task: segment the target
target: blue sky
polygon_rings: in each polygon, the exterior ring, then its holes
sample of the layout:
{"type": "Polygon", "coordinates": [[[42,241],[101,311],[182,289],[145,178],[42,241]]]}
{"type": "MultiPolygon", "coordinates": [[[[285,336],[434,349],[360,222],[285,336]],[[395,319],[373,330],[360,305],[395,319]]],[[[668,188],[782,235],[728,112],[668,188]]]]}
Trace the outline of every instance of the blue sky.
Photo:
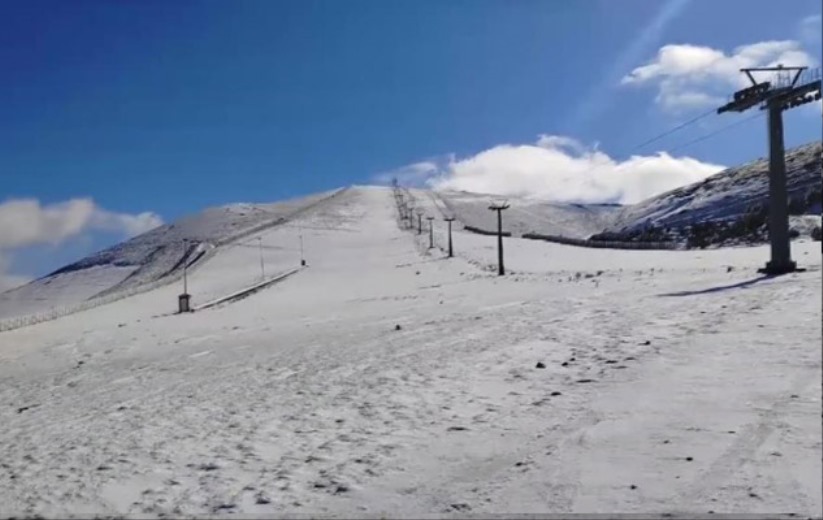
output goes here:
{"type": "MultiPolygon", "coordinates": [[[[795,42],[765,51],[820,62],[820,1],[781,2],[752,0],[582,0],[206,1],[7,1],[0,3],[0,102],[0,203],[23,199],[37,202],[25,212],[74,211],[71,199],[90,198],[94,203],[87,216],[57,234],[36,230],[26,239],[0,241],[0,270],[33,277],[153,224],[231,201],[272,201],[347,185],[372,183],[388,172],[420,172],[461,188],[495,173],[468,168],[469,158],[480,157],[515,163],[537,146],[541,136],[557,136],[575,142],[550,149],[580,156],[605,155],[618,166],[632,155],[671,149],[734,121],[735,115],[712,116],[639,152],[634,145],[713,107],[692,102],[733,89],[723,68],[696,82],[682,68],[684,61],[703,59],[679,48],[665,56],[658,53],[664,45],[691,46],[723,53],[730,67],[747,55],[739,48],[761,42],[795,42]],[[637,68],[659,62],[640,82],[625,79],[637,68]]],[[[673,154],[717,167],[747,161],[766,154],[765,120],[760,118],[673,154]]],[[[821,111],[808,107],[786,114],[786,142],[790,146],[821,138],[821,111]]],[[[715,171],[697,166],[693,173],[679,171],[669,179],[688,179],[715,171]]],[[[523,168],[543,168],[544,156],[537,157],[523,168]]],[[[596,197],[620,198],[622,187],[614,190],[596,197]]],[[[501,186],[487,179],[479,187],[501,186]]]]}

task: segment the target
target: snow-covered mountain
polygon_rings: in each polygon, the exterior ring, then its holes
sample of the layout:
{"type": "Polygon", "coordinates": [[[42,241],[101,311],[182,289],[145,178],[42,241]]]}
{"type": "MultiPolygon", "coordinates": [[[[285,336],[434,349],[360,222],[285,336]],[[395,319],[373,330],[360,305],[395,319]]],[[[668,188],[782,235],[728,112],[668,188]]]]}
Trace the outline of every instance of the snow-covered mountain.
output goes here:
{"type": "MultiPolygon", "coordinates": [[[[584,238],[601,230],[612,221],[621,206],[613,204],[573,204],[555,203],[532,198],[518,197],[508,197],[509,209],[504,211],[503,230],[515,236],[520,236],[526,233],[538,233],[576,238],[584,238]]],[[[489,209],[489,202],[502,198],[494,195],[450,191],[430,192],[411,190],[417,200],[426,205],[426,199],[439,199],[439,205],[445,213],[454,215],[462,224],[482,230],[497,230],[497,214],[489,209]]]]}
{"type": "Polygon", "coordinates": [[[57,270],[27,284],[0,294],[0,319],[17,316],[44,312],[54,308],[72,305],[94,298],[133,291],[143,286],[179,276],[184,263],[193,267],[207,257],[214,248],[234,242],[261,230],[280,224],[321,201],[326,200],[341,191],[337,190],[270,204],[234,204],[208,209],[198,214],[185,217],[171,224],[164,225],[126,241],[103,250],[57,270]]]}
{"type": "MultiPolygon", "coordinates": [[[[0,319],[36,314],[117,295],[125,295],[179,278],[183,265],[195,267],[210,257],[216,248],[238,241],[268,227],[286,223],[289,219],[338,194],[338,190],[271,204],[234,204],[210,209],[161,227],[92,255],[21,287],[0,294],[0,319]]],[[[741,166],[728,169],[703,181],[662,194],[631,206],[580,204],[560,204],[523,197],[508,197],[510,208],[504,213],[503,230],[516,237],[529,233],[583,239],[594,236],[617,240],[633,240],[646,228],[667,229],[670,237],[683,238],[679,232],[698,222],[734,221],[756,208],[764,208],[768,195],[768,162],[764,158],[741,166]]],[[[793,226],[806,236],[819,224],[821,177],[821,142],[814,142],[787,151],[788,188],[795,212],[814,213],[817,217],[793,218],[793,226]]],[[[456,216],[458,226],[487,231],[497,231],[496,214],[487,208],[497,196],[464,192],[405,189],[410,204],[439,220],[446,216],[456,216]]]]}
{"type": "MultiPolygon", "coordinates": [[[[648,227],[663,229],[667,228],[675,233],[696,223],[711,222],[732,222],[752,211],[768,207],[768,159],[762,158],[737,167],[727,169],[699,182],[667,192],[622,209],[616,214],[612,223],[605,228],[605,233],[627,238],[648,227]]],[[[821,215],[820,203],[823,143],[817,141],[788,150],[786,154],[787,185],[793,214],[807,213],[821,215]]]]}

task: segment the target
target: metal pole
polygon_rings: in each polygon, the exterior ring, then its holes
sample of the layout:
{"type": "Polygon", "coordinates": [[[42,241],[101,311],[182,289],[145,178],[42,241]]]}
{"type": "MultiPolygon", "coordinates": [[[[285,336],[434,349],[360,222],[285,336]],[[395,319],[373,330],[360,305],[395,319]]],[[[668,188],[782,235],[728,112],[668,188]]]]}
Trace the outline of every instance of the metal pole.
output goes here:
{"type": "Polygon", "coordinates": [[[448,257],[453,257],[452,231],[452,223],[455,218],[446,218],[448,225],[448,257]]]}
{"type": "Polygon", "coordinates": [[[429,216],[427,219],[428,220],[430,225],[429,228],[429,239],[430,237],[429,249],[430,249],[434,248],[433,235],[433,223],[434,217],[429,216]]]}
{"type": "Polygon", "coordinates": [[[502,214],[502,208],[497,208],[498,224],[498,254],[499,268],[498,273],[501,277],[505,274],[504,263],[503,247],[502,214]]]}
{"type": "Polygon", "coordinates": [[[503,276],[505,273],[504,263],[503,244],[502,215],[502,211],[510,207],[505,201],[494,203],[488,207],[491,210],[497,211],[498,229],[498,275],[503,276]]]}
{"type": "Polygon", "coordinates": [[[299,233],[300,251],[301,262],[301,266],[305,266],[306,262],[304,256],[304,247],[302,231],[302,227],[298,224],[299,233]]]}
{"type": "Polygon", "coordinates": [[[771,261],[767,263],[764,271],[769,274],[782,274],[796,270],[796,263],[791,260],[790,239],[789,235],[787,189],[782,113],[782,100],[771,100],[768,105],[769,146],[769,234],[771,249],[771,261]]]}
{"type": "Polygon", "coordinates": [[[717,113],[732,111],[740,113],[757,106],[768,111],[769,161],[769,237],[771,252],[771,258],[760,272],[772,275],[779,275],[797,270],[796,263],[792,260],[789,234],[787,188],[782,111],[819,99],[822,88],[819,72],[810,75],[798,86],[798,82],[808,67],[787,67],[779,64],[775,67],[758,67],[741,69],[748,77],[753,86],[734,92],[734,100],[718,108],[717,113]],[[757,82],[751,72],[777,72],[776,86],[769,81],[757,82]],[[793,77],[789,76],[790,71],[796,72],[793,77]]]}
{"type": "Polygon", "coordinates": [[[188,240],[184,238],[183,267],[183,294],[188,294],[187,287],[187,267],[188,259],[187,261],[188,245],[188,240]]]}
{"type": "Polygon", "coordinates": [[[258,239],[259,245],[260,259],[261,275],[261,279],[265,279],[264,263],[263,254],[262,241],[262,237],[257,237],[258,239]]]}

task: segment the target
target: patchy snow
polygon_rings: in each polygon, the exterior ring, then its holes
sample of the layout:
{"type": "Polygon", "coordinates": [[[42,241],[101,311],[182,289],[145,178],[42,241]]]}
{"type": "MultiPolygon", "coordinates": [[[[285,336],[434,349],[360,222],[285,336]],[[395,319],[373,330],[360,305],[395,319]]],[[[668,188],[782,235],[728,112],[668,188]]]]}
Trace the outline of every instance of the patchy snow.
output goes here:
{"type": "Polygon", "coordinates": [[[790,216],[789,223],[790,230],[796,231],[800,236],[807,237],[811,237],[813,230],[821,227],[821,215],[804,215],[790,216]]]}
{"type": "MultiPolygon", "coordinates": [[[[0,334],[0,446],[0,515],[252,516],[335,515],[341,517],[596,512],[819,514],[821,507],[821,252],[819,242],[793,241],[793,255],[807,272],[763,279],[754,272],[768,259],[767,246],[700,251],[616,251],[580,248],[514,238],[505,240],[506,261],[515,274],[499,278],[483,269],[496,263],[496,238],[455,231],[455,259],[427,249],[428,237],[399,229],[390,189],[355,188],[261,234],[267,276],[299,265],[299,233],[303,233],[308,268],[247,298],[191,314],[173,316],[180,285],[167,286],[60,319],[0,334]]],[[[260,280],[260,244],[252,238],[218,250],[192,273],[188,288],[197,302],[260,280]]],[[[444,222],[436,221],[438,247],[444,245],[444,222]]]]}

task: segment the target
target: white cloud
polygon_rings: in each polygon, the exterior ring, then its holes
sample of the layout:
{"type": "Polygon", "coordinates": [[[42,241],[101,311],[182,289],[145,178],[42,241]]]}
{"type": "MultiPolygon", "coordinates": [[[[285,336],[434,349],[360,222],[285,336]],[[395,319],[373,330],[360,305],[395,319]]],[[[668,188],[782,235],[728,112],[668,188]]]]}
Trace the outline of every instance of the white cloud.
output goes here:
{"type": "Polygon", "coordinates": [[[96,231],[106,231],[118,233],[126,238],[145,232],[162,224],[162,218],[151,212],[137,214],[119,213],[108,211],[96,205],[92,199],[82,198],[47,205],[43,205],[36,199],[13,199],[0,203],[0,291],[11,286],[26,282],[28,278],[7,273],[10,261],[7,253],[20,248],[46,244],[56,246],[70,239],[76,238],[85,232],[96,231]]]}
{"type": "Polygon", "coordinates": [[[144,212],[137,214],[115,213],[98,208],[92,215],[91,224],[94,228],[102,230],[112,231],[120,233],[125,237],[132,237],[149,231],[163,224],[162,218],[157,214],[150,212],[144,212]]]}
{"type": "Polygon", "coordinates": [[[508,144],[499,145],[470,157],[457,160],[453,155],[447,162],[428,169],[428,178],[423,182],[434,189],[450,189],[501,195],[531,196],[561,202],[607,202],[634,203],[669,190],[701,180],[723,169],[721,165],[705,163],[689,157],[673,157],[665,153],[649,156],[634,156],[624,161],[616,161],[594,147],[588,147],[569,137],[543,135],[533,144],[512,145],[508,144]]]}
{"type": "Polygon", "coordinates": [[[0,250],[17,248],[41,244],[57,245],[67,239],[74,237],[87,230],[98,230],[118,232],[127,237],[142,233],[162,224],[162,219],[156,214],[147,212],[135,215],[111,212],[97,206],[91,199],[83,198],[43,206],[37,199],[13,199],[0,203],[0,250]]]}
{"type": "Polygon", "coordinates": [[[412,186],[418,186],[424,183],[429,178],[437,172],[438,166],[436,158],[407,165],[397,169],[377,175],[374,180],[381,184],[390,184],[395,178],[401,185],[412,186]]]}
{"type": "MultiPolygon", "coordinates": [[[[740,72],[741,68],[782,65],[787,66],[815,66],[816,59],[804,50],[800,42],[792,40],[778,41],[765,41],[737,47],[730,53],[709,47],[686,44],[674,44],[662,46],[652,61],[633,70],[621,79],[621,84],[639,86],[652,84],[658,87],[657,103],[666,110],[673,111],[703,107],[721,104],[733,91],[750,85],[748,78],[740,72]]],[[[773,75],[759,75],[758,81],[774,79],[773,75]]]]}

